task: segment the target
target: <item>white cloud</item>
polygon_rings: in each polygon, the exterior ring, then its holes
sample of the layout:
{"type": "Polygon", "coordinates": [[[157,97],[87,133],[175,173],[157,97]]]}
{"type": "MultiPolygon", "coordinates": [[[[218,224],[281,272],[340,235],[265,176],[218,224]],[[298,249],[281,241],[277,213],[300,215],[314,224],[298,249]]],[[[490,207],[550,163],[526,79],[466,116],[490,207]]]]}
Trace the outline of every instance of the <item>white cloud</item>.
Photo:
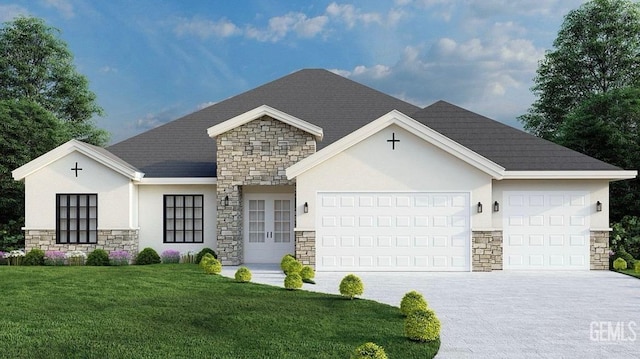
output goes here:
{"type": "Polygon", "coordinates": [[[52,7],[59,11],[61,15],[65,18],[69,19],[75,17],[74,9],[73,5],[67,0],[43,0],[43,4],[47,7],[52,7]]]}
{"type": "Polygon", "coordinates": [[[181,36],[184,35],[194,35],[204,39],[214,36],[220,38],[224,38],[236,35],[241,33],[241,30],[233,23],[226,19],[221,19],[217,21],[213,21],[205,19],[197,18],[190,19],[180,18],[174,29],[175,33],[181,36]]]}
{"type": "Polygon", "coordinates": [[[99,72],[104,73],[118,73],[118,69],[114,67],[108,66],[104,66],[99,69],[99,72]]]}
{"type": "Polygon", "coordinates": [[[326,7],[326,14],[332,18],[344,22],[348,28],[352,28],[360,24],[367,25],[373,24],[377,25],[392,26],[396,25],[406,14],[403,10],[392,8],[386,15],[381,13],[373,12],[364,12],[350,4],[338,4],[333,2],[326,7]]]}
{"type": "Polygon", "coordinates": [[[295,33],[298,37],[307,38],[311,38],[323,32],[328,19],[325,15],[309,18],[304,13],[299,13],[290,12],[285,15],[270,18],[266,29],[259,29],[252,26],[248,26],[245,32],[246,37],[255,39],[264,42],[268,41],[275,42],[284,38],[290,33],[295,33]]]}
{"type": "Polygon", "coordinates": [[[196,106],[197,111],[198,110],[201,110],[205,108],[216,104],[217,103],[219,102],[215,101],[209,101],[207,102],[201,103],[196,106]]]}
{"type": "Polygon", "coordinates": [[[20,15],[28,15],[28,11],[24,8],[18,5],[12,4],[7,5],[0,5],[0,22],[5,22],[13,20],[16,17],[20,15]]]}

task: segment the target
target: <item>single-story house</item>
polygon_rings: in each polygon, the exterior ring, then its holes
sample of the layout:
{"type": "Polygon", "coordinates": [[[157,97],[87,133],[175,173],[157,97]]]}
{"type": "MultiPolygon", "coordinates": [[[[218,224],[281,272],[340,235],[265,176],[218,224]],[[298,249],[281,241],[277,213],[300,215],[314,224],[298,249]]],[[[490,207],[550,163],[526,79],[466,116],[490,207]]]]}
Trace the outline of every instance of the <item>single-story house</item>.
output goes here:
{"type": "Polygon", "coordinates": [[[185,251],[213,247],[224,264],[277,263],[286,252],[321,271],[452,271],[608,269],[609,182],[634,178],[638,172],[625,170],[536,137],[443,101],[421,108],[324,70],[307,68],[208,107],[104,149],[72,140],[13,171],[14,180],[24,181],[26,188],[26,250],[37,247],[47,250],[127,250],[133,254],[145,247],[185,251]]]}

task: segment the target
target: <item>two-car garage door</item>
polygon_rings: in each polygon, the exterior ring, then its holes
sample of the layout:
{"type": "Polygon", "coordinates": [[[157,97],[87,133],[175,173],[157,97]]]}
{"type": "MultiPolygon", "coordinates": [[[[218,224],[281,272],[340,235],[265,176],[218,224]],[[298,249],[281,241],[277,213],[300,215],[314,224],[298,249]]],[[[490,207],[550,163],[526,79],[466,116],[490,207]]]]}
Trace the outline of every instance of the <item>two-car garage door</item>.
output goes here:
{"type": "Polygon", "coordinates": [[[393,192],[324,192],[318,194],[317,202],[316,257],[318,271],[348,271],[352,270],[371,271],[470,271],[470,215],[469,193],[393,192]]]}

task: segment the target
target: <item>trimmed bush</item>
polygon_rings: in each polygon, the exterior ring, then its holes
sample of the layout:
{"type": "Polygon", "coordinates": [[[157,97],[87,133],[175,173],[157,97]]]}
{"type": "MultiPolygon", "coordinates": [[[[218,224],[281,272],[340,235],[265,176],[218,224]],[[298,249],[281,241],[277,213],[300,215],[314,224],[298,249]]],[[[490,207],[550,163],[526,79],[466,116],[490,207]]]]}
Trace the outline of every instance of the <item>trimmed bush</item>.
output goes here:
{"type": "Polygon", "coordinates": [[[105,250],[101,249],[96,249],[91,252],[87,255],[86,265],[91,266],[106,266],[110,265],[109,255],[105,250]]]}
{"type": "Polygon", "coordinates": [[[142,249],[142,252],[141,250],[136,257],[135,262],[136,265],[145,265],[161,263],[161,261],[160,257],[157,252],[153,249],[149,247],[142,249]]]}
{"type": "Polygon", "coordinates": [[[33,248],[25,255],[22,261],[22,265],[31,266],[37,266],[44,265],[44,261],[45,253],[44,251],[38,248],[33,248]]]}
{"type": "Polygon", "coordinates": [[[313,280],[314,276],[315,278],[315,273],[314,269],[309,266],[303,266],[300,272],[300,275],[304,283],[316,284],[313,280]]]}
{"type": "Polygon", "coordinates": [[[164,250],[161,255],[161,260],[163,264],[175,263],[179,263],[181,257],[180,252],[176,250],[168,249],[169,250],[164,250]]]}
{"type": "Polygon", "coordinates": [[[614,270],[620,270],[627,269],[627,262],[622,258],[620,257],[615,260],[614,259],[613,266],[614,270]]]}
{"type": "Polygon", "coordinates": [[[637,274],[640,274],[640,261],[636,261],[634,268],[634,272],[637,274]]]}
{"type": "Polygon", "coordinates": [[[285,272],[285,269],[290,261],[294,261],[296,260],[294,256],[291,254],[285,254],[281,260],[280,267],[283,272],[285,272]]]}
{"type": "Polygon", "coordinates": [[[441,324],[434,311],[427,309],[425,310],[417,310],[412,312],[405,318],[404,327],[405,334],[410,340],[422,342],[431,341],[438,339],[440,335],[441,324]]]}
{"type": "Polygon", "coordinates": [[[204,266],[205,273],[210,274],[216,274],[214,275],[220,274],[222,270],[222,266],[221,262],[214,258],[212,259],[205,259],[204,261],[206,262],[204,266]]]}
{"type": "Polygon", "coordinates": [[[297,273],[291,273],[286,276],[284,280],[284,287],[289,290],[295,290],[301,288],[303,284],[301,276],[297,273]]]}
{"type": "Polygon", "coordinates": [[[217,261],[217,258],[213,256],[213,255],[209,253],[205,253],[202,257],[200,261],[198,263],[201,268],[203,268],[211,262],[211,260],[216,259],[217,261]]]}
{"type": "Polygon", "coordinates": [[[251,281],[252,275],[249,269],[248,268],[243,266],[243,267],[238,268],[238,269],[235,274],[235,278],[236,282],[242,283],[246,283],[251,281]]]}
{"type": "Polygon", "coordinates": [[[400,305],[400,309],[402,313],[405,317],[409,315],[412,312],[416,310],[426,310],[428,306],[427,303],[422,294],[416,291],[411,291],[406,293],[402,299],[400,305]]]}
{"type": "Polygon", "coordinates": [[[617,250],[614,256],[614,263],[616,259],[620,258],[624,259],[627,265],[627,268],[634,268],[635,264],[635,260],[634,257],[623,248],[622,247],[617,250]]]}
{"type": "Polygon", "coordinates": [[[383,348],[384,347],[379,346],[372,342],[368,342],[357,347],[351,355],[351,359],[386,359],[388,358],[383,348]]]}
{"type": "Polygon", "coordinates": [[[364,290],[364,286],[360,278],[353,274],[349,274],[343,278],[340,284],[339,289],[341,295],[348,297],[352,299],[356,296],[362,295],[364,290]]]}
{"type": "Polygon", "coordinates": [[[301,263],[298,261],[294,259],[286,261],[284,268],[284,272],[286,275],[296,273],[300,274],[301,271],[303,267],[301,263]]]}
{"type": "Polygon", "coordinates": [[[195,263],[200,263],[204,255],[209,254],[213,256],[216,260],[218,258],[216,253],[213,249],[209,248],[204,248],[199,252],[198,252],[195,259],[195,263]]]}

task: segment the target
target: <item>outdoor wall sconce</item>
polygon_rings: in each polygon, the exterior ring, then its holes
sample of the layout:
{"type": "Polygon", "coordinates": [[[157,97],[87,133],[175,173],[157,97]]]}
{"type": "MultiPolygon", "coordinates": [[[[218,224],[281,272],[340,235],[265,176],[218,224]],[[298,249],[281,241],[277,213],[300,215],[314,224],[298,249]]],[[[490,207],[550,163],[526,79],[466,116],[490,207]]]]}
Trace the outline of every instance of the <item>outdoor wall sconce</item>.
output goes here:
{"type": "Polygon", "coordinates": [[[229,206],[229,196],[225,196],[224,200],[224,204],[225,208],[227,206],[229,206]]]}
{"type": "Polygon", "coordinates": [[[482,213],[483,211],[483,206],[481,202],[478,202],[477,207],[477,213],[482,213]]]}
{"type": "Polygon", "coordinates": [[[309,209],[309,207],[308,202],[305,202],[303,206],[303,211],[304,213],[308,213],[309,209]]]}
{"type": "Polygon", "coordinates": [[[596,204],[596,210],[597,212],[601,212],[602,210],[602,203],[599,201],[597,201],[596,204]]]}
{"type": "Polygon", "coordinates": [[[499,202],[497,201],[495,201],[493,205],[493,211],[495,212],[499,212],[499,202]]]}

